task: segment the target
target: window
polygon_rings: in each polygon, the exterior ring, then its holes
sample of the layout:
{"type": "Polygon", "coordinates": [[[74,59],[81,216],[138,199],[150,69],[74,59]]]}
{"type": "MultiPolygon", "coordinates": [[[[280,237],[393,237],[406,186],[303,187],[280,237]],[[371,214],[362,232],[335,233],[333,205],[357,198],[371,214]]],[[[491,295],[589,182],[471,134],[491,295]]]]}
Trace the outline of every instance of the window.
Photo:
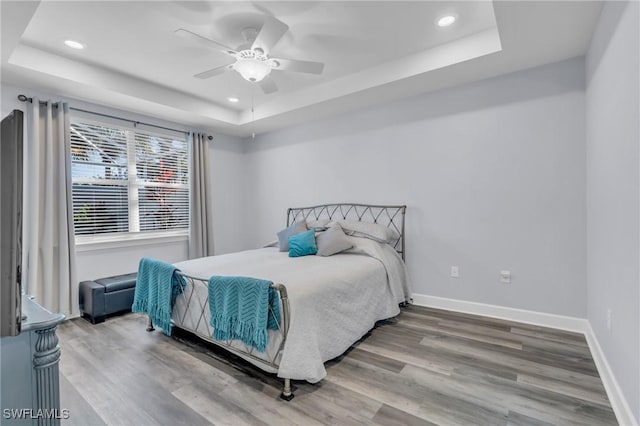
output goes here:
{"type": "Polygon", "coordinates": [[[183,136],[179,138],[84,122],[73,122],[70,127],[73,194],[73,207],[75,231],[75,236],[108,234],[163,232],[188,229],[189,205],[187,143],[183,136]]]}

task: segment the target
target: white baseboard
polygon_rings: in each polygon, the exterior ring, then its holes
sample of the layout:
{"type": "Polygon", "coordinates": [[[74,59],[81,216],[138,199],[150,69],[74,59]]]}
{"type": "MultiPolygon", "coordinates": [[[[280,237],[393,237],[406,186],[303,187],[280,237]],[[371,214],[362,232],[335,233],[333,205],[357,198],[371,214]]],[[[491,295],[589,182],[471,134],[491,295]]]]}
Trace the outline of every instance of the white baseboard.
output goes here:
{"type": "Polygon", "coordinates": [[[519,309],[473,302],[438,297],[418,294],[413,294],[414,304],[429,307],[485,316],[495,318],[503,319],[541,326],[548,327],[585,334],[589,327],[588,321],[582,318],[572,317],[519,309]]]}
{"type": "Polygon", "coordinates": [[[634,416],[632,411],[626,399],[623,394],[600,345],[590,324],[588,324],[588,331],[584,334],[588,344],[598,371],[602,380],[613,409],[616,415],[618,422],[621,426],[638,426],[638,421],[634,416]]]}
{"type": "Polygon", "coordinates": [[[570,331],[584,334],[600,376],[617,419],[621,426],[638,426],[638,422],[635,418],[618,384],[588,320],[583,318],[572,317],[486,304],[419,294],[413,294],[413,301],[415,305],[435,308],[502,319],[570,331]]]}

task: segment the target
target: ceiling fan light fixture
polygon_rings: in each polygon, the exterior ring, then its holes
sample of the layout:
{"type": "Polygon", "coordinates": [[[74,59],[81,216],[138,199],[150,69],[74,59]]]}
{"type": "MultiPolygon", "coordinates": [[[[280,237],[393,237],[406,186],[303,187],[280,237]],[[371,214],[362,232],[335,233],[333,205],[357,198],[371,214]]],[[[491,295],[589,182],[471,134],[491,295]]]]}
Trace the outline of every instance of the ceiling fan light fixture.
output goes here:
{"type": "MultiPolygon", "coordinates": [[[[236,70],[246,81],[257,83],[265,94],[270,94],[278,91],[278,87],[272,78],[267,78],[273,69],[280,71],[287,71],[319,75],[323,72],[324,64],[319,62],[307,61],[292,59],[275,59],[269,57],[270,51],[282,38],[289,29],[288,25],[271,16],[266,15],[259,31],[252,27],[244,28],[241,33],[246,41],[235,49],[229,47],[224,44],[186,29],[180,28],[174,31],[175,34],[201,43],[205,43],[219,51],[235,59],[233,64],[220,65],[194,75],[197,79],[206,79],[223,74],[229,70],[236,70]]],[[[233,102],[237,99],[228,99],[229,102],[233,102]]]]}
{"type": "Polygon", "coordinates": [[[272,68],[268,61],[267,57],[258,52],[249,49],[238,52],[236,56],[237,60],[233,67],[238,72],[239,72],[244,79],[251,82],[258,82],[264,79],[270,73],[272,68]]]}

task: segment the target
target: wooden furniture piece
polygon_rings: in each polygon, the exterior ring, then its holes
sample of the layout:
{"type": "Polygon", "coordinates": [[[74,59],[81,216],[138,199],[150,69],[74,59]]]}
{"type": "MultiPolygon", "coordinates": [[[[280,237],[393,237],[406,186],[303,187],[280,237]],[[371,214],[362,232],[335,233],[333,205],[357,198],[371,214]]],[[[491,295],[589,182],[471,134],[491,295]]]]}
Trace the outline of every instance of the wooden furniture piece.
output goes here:
{"type": "Polygon", "coordinates": [[[2,425],[60,425],[60,419],[69,414],[60,408],[59,381],[59,371],[58,366],[60,355],[56,328],[66,317],[62,314],[52,314],[27,296],[22,298],[22,314],[27,316],[22,320],[22,331],[18,336],[4,337],[0,340],[0,393],[2,425]]]}

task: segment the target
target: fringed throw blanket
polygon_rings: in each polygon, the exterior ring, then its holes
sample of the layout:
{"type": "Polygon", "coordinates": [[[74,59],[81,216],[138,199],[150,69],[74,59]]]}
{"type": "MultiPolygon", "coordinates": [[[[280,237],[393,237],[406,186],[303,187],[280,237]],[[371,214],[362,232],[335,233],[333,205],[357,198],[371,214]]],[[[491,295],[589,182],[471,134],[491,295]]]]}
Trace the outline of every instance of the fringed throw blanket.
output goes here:
{"type": "Polygon", "coordinates": [[[214,329],[213,338],[217,340],[239,340],[261,352],[266,350],[268,339],[267,329],[277,329],[280,322],[280,312],[278,292],[270,287],[272,282],[255,278],[239,277],[212,276],[209,280],[208,290],[210,313],[210,323],[214,329]],[[268,315],[270,306],[274,315],[268,315]]]}
{"type": "Polygon", "coordinates": [[[182,293],[185,284],[181,276],[178,275],[179,269],[172,265],[155,259],[147,258],[141,258],[139,266],[134,296],[134,301],[132,307],[132,311],[148,314],[154,324],[161,328],[166,335],[171,335],[171,314],[173,298],[178,294],[182,293]]]}

